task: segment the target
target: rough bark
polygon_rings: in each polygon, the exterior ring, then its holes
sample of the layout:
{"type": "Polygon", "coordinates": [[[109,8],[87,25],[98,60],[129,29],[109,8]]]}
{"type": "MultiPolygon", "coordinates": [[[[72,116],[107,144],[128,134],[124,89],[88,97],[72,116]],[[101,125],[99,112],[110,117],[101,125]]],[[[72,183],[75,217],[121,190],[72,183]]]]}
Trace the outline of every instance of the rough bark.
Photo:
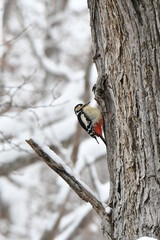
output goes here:
{"type": "MultiPolygon", "coordinates": [[[[111,185],[110,200],[109,204],[113,209],[110,223],[112,231],[110,229],[111,239],[115,239],[132,240],[142,236],[151,236],[160,239],[160,71],[160,2],[157,0],[116,0],[88,0],[88,5],[90,12],[90,19],[93,47],[93,59],[96,65],[98,73],[98,78],[96,88],[96,98],[102,108],[105,125],[105,134],[108,148],[107,151],[107,159],[110,176],[111,185]]],[[[108,231],[105,227],[103,223],[103,231],[108,231]]]]}

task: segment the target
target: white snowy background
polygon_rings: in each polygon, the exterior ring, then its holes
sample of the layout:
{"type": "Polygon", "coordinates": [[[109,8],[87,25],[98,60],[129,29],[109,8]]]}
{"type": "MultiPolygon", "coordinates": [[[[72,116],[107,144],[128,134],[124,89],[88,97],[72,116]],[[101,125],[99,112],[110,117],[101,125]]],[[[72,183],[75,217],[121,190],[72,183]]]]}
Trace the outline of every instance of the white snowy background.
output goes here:
{"type": "Polygon", "coordinates": [[[0,57],[1,65],[0,88],[0,214],[0,240],[7,240],[43,240],[55,239],[59,240],[102,239],[100,220],[88,204],[84,203],[68,186],[64,181],[37,157],[24,140],[34,137],[54,150],[72,169],[104,202],[107,198],[109,187],[105,155],[105,147],[102,141],[99,145],[94,139],[89,138],[85,132],[80,130],[76,117],[73,110],[75,105],[81,102],[91,101],[91,105],[96,105],[92,91],[92,88],[96,81],[97,74],[91,58],[91,41],[88,9],[86,0],[77,1],[73,0],[64,1],[44,0],[21,0],[11,1],[0,0],[0,57]]]}
{"type": "Polygon", "coordinates": [[[79,198],[60,177],[39,159],[24,140],[34,137],[43,144],[47,145],[57,153],[79,178],[87,184],[104,203],[108,198],[109,186],[104,143],[100,142],[99,146],[94,139],[89,138],[85,132],[80,128],[73,110],[76,103],[91,101],[91,105],[96,105],[92,91],[92,87],[96,83],[97,74],[91,58],[91,41],[88,9],[86,0],[77,1],[73,0],[13,0],[0,0],[0,130],[0,240],[73,240],[102,240],[102,236],[99,216],[95,214],[90,205],[83,202],[79,198]]]}

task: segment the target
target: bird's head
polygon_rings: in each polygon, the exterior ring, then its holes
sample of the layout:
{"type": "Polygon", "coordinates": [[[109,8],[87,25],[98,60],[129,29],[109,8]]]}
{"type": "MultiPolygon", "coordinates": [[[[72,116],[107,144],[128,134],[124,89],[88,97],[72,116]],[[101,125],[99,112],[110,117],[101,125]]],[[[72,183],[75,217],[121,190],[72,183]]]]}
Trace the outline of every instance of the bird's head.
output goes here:
{"type": "Polygon", "coordinates": [[[81,104],[81,103],[76,105],[74,109],[75,114],[77,115],[82,111],[84,107],[88,105],[90,102],[89,102],[85,104],[81,104]]]}

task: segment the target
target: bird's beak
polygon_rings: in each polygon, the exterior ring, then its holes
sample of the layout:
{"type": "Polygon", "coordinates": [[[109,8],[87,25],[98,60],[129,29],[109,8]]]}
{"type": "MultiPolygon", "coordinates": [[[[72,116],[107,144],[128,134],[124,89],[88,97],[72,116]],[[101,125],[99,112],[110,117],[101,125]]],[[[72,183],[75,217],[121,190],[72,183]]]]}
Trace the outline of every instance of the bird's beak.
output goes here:
{"type": "Polygon", "coordinates": [[[83,107],[87,106],[90,102],[89,102],[85,104],[84,103],[83,107]]]}

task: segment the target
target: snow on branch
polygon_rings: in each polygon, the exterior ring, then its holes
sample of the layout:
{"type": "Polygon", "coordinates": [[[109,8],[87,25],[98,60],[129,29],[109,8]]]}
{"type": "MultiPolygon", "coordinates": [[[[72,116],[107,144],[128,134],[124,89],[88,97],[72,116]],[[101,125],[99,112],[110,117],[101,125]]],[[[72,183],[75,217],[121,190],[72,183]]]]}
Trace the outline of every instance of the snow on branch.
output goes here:
{"type": "Polygon", "coordinates": [[[64,162],[61,158],[48,147],[44,145],[43,145],[36,140],[29,139],[31,140],[26,140],[26,141],[32,148],[43,160],[46,164],[60,176],[65,180],[68,184],[79,196],[82,199],[86,202],[89,202],[98,214],[99,214],[102,218],[105,212],[105,207],[101,201],[97,198],[92,190],[84,183],[76,177],[74,175],[72,171],[64,162]]]}

